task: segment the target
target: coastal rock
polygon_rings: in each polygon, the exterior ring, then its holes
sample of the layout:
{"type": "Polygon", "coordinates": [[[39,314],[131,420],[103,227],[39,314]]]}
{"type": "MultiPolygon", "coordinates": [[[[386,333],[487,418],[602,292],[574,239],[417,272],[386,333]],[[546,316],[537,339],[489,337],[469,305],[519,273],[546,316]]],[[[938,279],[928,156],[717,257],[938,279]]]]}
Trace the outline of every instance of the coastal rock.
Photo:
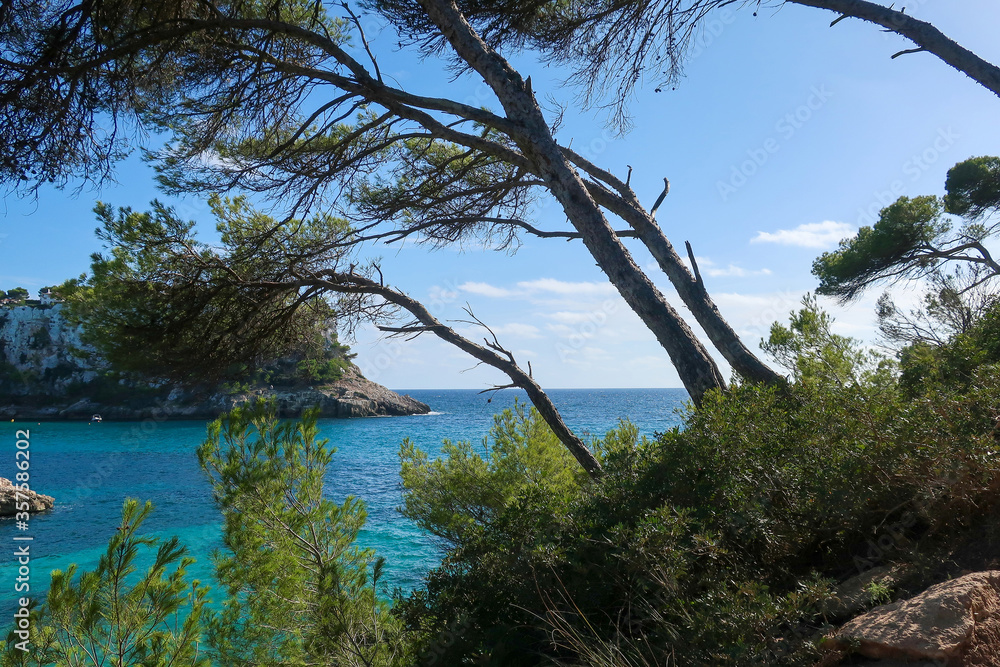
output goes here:
{"type": "Polygon", "coordinates": [[[346,370],[342,379],[328,386],[289,389],[283,388],[264,388],[246,392],[229,394],[221,392],[200,393],[176,387],[164,387],[159,395],[140,402],[104,404],[88,399],[75,400],[71,403],[47,396],[36,402],[21,401],[13,405],[0,405],[0,419],[89,421],[97,413],[105,420],[211,420],[238,405],[261,398],[275,400],[280,416],[295,417],[308,408],[319,407],[321,418],[340,418],[426,414],[431,410],[429,406],[409,396],[399,394],[364,378],[355,367],[346,370]]]}
{"type": "Polygon", "coordinates": [[[335,384],[329,387],[289,390],[271,389],[219,398],[223,410],[228,410],[235,406],[260,397],[275,400],[280,414],[287,415],[296,415],[309,408],[319,406],[321,416],[342,418],[380,416],[399,416],[429,413],[429,406],[407,395],[401,395],[364,378],[356,368],[352,367],[345,371],[344,377],[335,384]]]}
{"type": "MultiPolygon", "coordinates": [[[[5,517],[14,516],[17,512],[17,495],[18,491],[10,480],[5,478],[0,478],[0,515],[5,517]]],[[[30,505],[28,512],[38,512],[52,509],[55,498],[29,490],[20,490],[21,502],[27,501],[30,505]]]]}
{"type": "Polygon", "coordinates": [[[65,307],[61,304],[42,306],[24,306],[0,309],[0,364],[11,381],[3,383],[3,392],[12,395],[29,395],[41,384],[51,393],[64,391],[73,384],[90,382],[103,366],[102,362],[89,352],[93,350],[82,341],[82,327],[68,320],[65,315],[65,307]]]}
{"type": "Polygon", "coordinates": [[[933,586],[914,598],[878,607],[842,626],[824,645],[832,652],[842,654],[855,653],[872,659],[915,661],[934,661],[938,665],[950,667],[971,667],[1000,666],[1000,571],[988,571],[971,574],[933,586]]]}
{"type": "Polygon", "coordinates": [[[106,420],[143,420],[214,419],[235,406],[257,398],[275,399],[281,415],[292,417],[311,407],[318,406],[322,417],[355,417],[424,414],[430,411],[429,406],[408,396],[402,396],[366,379],[354,365],[348,367],[340,380],[325,386],[309,387],[259,387],[240,393],[226,393],[217,388],[201,389],[154,380],[142,381],[119,379],[117,385],[94,383],[99,371],[106,370],[106,363],[83,343],[82,328],[66,319],[62,303],[49,306],[29,306],[0,309],[0,398],[0,420],[51,420],[90,421],[95,414],[106,420]]]}

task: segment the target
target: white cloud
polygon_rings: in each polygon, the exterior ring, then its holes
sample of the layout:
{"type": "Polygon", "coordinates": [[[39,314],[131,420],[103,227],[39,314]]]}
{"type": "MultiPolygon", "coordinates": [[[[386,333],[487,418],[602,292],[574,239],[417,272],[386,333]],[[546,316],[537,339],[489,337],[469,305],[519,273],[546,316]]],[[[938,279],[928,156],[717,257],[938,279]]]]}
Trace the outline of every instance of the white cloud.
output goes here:
{"type": "Polygon", "coordinates": [[[615,287],[608,282],[569,282],[548,278],[543,278],[535,280],[519,282],[518,287],[530,292],[549,292],[564,295],[599,295],[616,293],[615,287]]]}
{"type": "Polygon", "coordinates": [[[567,324],[546,324],[546,330],[551,333],[561,337],[569,336],[575,333],[575,329],[567,324]]]}
{"type": "MultiPolygon", "coordinates": [[[[771,270],[766,268],[757,270],[751,270],[743,268],[731,263],[726,268],[720,268],[711,258],[696,256],[695,259],[698,265],[700,271],[712,277],[748,277],[760,275],[771,275],[771,270]]],[[[690,269],[692,268],[689,257],[682,257],[682,262],[690,269]]]]}
{"type": "Polygon", "coordinates": [[[551,278],[542,278],[534,280],[518,282],[516,290],[496,286],[483,282],[466,282],[458,286],[459,291],[494,298],[523,297],[543,293],[556,294],[562,296],[597,296],[617,293],[615,289],[609,282],[569,282],[551,278]]]}
{"type": "MultiPolygon", "coordinates": [[[[577,325],[586,322],[593,322],[596,318],[594,313],[590,311],[559,311],[550,313],[542,313],[542,316],[564,325],[577,325]]],[[[549,325],[550,329],[554,325],[549,325]]]]}
{"type": "Polygon", "coordinates": [[[761,275],[771,275],[772,272],[767,268],[756,270],[748,270],[733,264],[729,264],[727,268],[708,268],[706,272],[709,276],[716,277],[747,277],[761,275]]]}
{"type": "Polygon", "coordinates": [[[847,223],[832,221],[824,221],[817,223],[807,223],[790,230],[779,230],[773,233],[760,231],[751,241],[751,243],[778,243],[778,244],[820,249],[834,246],[839,241],[854,234],[855,230],[847,223]]]}
{"type": "MultiPolygon", "coordinates": [[[[487,322],[490,331],[501,339],[502,344],[504,338],[536,339],[541,337],[540,329],[532,325],[514,322],[505,324],[494,324],[487,322]]],[[[483,326],[469,322],[463,325],[453,327],[457,333],[475,341],[479,341],[485,337],[490,338],[490,332],[483,326]]]]}
{"type": "Polygon", "coordinates": [[[458,289],[464,292],[470,293],[492,298],[505,298],[515,295],[512,291],[481,282],[466,282],[458,286],[458,289]]]}

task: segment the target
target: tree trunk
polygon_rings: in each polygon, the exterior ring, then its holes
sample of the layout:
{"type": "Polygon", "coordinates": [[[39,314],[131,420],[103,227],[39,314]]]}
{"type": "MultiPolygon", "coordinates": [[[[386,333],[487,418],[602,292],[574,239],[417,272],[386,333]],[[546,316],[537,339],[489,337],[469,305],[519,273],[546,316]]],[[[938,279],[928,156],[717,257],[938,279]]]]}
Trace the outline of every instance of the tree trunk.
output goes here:
{"type": "MultiPolygon", "coordinates": [[[[723,317],[708,293],[700,274],[692,275],[658,225],[653,220],[648,220],[637,228],[639,237],[654,257],[713,344],[730,364],[735,372],[748,381],[776,384],[783,382],[783,377],[765,364],[748,349],[736,332],[723,317]]],[[[692,254],[692,269],[696,265],[692,254]]]]}
{"type": "Polygon", "coordinates": [[[725,380],[708,352],[677,312],[641,270],[616,235],[582,180],[567,160],[556,142],[531,90],[530,79],[526,81],[504,59],[481,40],[451,0],[421,0],[424,8],[460,57],[482,76],[498,97],[506,112],[507,118],[523,128],[511,137],[559,202],[591,254],[630,307],[651,331],[667,352],[683,383],[696,405],[700,404],[708,391],[725,388],[725,380]]]}
{"type": "Polygon", "coordinates": [[[592,188],[591,192],[597,202],[626,221],[653,256],[711,341],[738,374],[747,380],[775,384],[783,383],[783,377],[758,359],[743,343],[736,332],[722,316],[708,292],[700,275],[693,274],[686,266],[651,214],[645,211],[631,189],[611,174],[591,164],[580,156],[567,149],[563,149],[572,161],[582,165],[586,172],[615,187],[618,195],[601,187],[592,188]]]}

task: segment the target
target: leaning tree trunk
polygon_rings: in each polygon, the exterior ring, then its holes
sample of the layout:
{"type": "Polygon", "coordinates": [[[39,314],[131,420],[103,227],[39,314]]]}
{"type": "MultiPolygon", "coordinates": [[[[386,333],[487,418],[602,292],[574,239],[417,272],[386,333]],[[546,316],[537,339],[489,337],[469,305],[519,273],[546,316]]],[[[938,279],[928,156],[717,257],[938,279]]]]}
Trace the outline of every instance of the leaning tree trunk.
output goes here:
{"type": "Polygon", "coordinates": [[[735,372],[747,380],[772,384],[783,383],[783,377],[765,364],[749,350],[719,311],[706,289],[692,252],[691,257],[693,274],[686,267],[672,245],[655,222],[648,218],[635,227],[640,238],[657,262],[716,348],[730,364],[735,372]]]}
{"type": "MultiPolygon", "coordinates": [[[[631,187],[607,171],[598,167],[568,148],[564,148],[562,153],[596,180],[607,184],[617,192],[612,192],[599,184],[592,184],[590,191],[596,202],[625,220],[632,228],[636,236],[645,245],[712,342],[739,375],[748,380],[773,384],[783,383],[783,377],[765,364],[746,347],[736,332],[722,316],[706,289],[689,246],[692,269],[688,269],[655,220],[655,204],[652,212],[646,212],[631,187]]],[[[667,192],[666,187],[657,205],[667,192]]]]}
{"type": "Polygon", "coordinates": [[[583,181],[566,158],[556,142],[531,90],[530,79],[526,81],[497,53],[480,39],[452,0],[422,0],[422,5],[459,56],[475,70],[494,91],[504,108],[508,118],[521,128],[512,138],[557,200],[594,258],[627,303],[650,330],[667,352],[685,387],[697,405],[708,391],[725,388],[725,380],[711,356],[677,312],[638,266],[611,227],[583,181]]]}
{"type": "Polygon", "coordinates": [[[592,478],[601,478],[603,470],[599,460],[580,438],[569,428],[548,396],[531,375],[519,367],[512,354],[497,343],[486,342],[487,348],[464,337],[435,318],[420,302],[397,290],[354,273],[344,274],[329,269],[304,280],[303,284],[329,289],[337,292],[375,294],[407,311],[416,319],[416,324],[400,327],[379,326],[382,331],[416,336],[427,331],[462,350],[481,362],[498,369],[509,377],[513,386],[524,390],[543,419],[557,437],[592,478]]]}

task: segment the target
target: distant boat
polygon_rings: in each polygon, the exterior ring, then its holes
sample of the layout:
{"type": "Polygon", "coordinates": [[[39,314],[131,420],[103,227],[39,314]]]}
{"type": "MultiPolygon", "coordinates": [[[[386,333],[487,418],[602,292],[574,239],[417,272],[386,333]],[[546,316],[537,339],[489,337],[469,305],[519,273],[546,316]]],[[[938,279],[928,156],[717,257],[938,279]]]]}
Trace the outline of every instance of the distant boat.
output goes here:
{"type": "Polygon", "coordinates": [[[94,414],[91,419],[92,422],[101,422],[103,421],[101,415],[97,414],[94,414]]]}

